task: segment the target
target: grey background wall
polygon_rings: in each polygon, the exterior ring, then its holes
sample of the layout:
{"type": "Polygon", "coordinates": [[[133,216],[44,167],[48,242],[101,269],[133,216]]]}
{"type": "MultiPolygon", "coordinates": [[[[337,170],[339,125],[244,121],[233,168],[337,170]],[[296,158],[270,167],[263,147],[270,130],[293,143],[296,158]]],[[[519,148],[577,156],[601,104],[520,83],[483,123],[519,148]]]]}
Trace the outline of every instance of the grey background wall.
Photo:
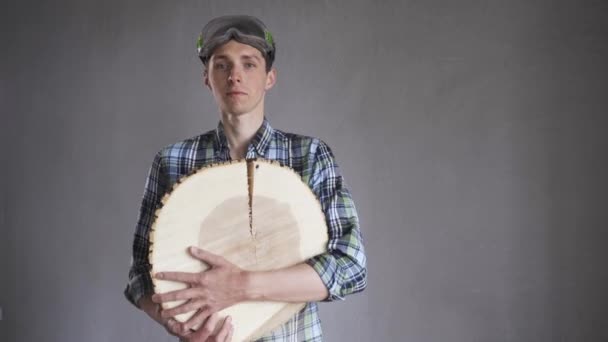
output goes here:
{"type": "Polygon", "coordinates": [[[219,117],[211,96],[201,85],[201,66],[195,55],[195,40],[202,25],[213,16],[244,12],[261,17],[273,31],[278,44],[279,83],[267,96],[267,113],[275,127],[320,137],[331,145],[353,192],[361,216],[369,260],[369,287],[364,293],[321,307],[327,341],[608,341],[608,212],[606,206],[608,78],[606,74],[608,55],[606,36],[608,9],[604,1],[253,1],[79,1],[3,1],[1,70],[2,130],[0,274],[1,341],[170,341],[170,337],[123,300],[132,236],[145,176],[155,151],[169,143],[214,128],[219,117]]]}

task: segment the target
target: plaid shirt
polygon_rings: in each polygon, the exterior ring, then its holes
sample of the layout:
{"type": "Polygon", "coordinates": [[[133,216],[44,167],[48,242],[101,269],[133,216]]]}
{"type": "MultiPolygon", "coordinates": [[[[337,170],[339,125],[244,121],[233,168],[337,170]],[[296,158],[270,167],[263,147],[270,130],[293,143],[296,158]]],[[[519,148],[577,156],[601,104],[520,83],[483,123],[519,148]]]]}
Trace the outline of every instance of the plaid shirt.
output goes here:
{"type": "MultiPolygon", "coordinates": [[[[329,295],[326,301],[341,300],[347,295],[361,291],[366,287],[366,260],[355,206],[331,151],[327,145],[318,139],[284,132],[273,129],[265,118],[263,123],[249,145],[246,158],[263,158],[277,161],[294,169],[310,187],[319,199],[326,218],[329,238],[327,252],[306,261],[317,272],[328,290],[329,295]]],[[[147,179],[133,244],[133,254],[128,283],[125,293],[126,298],[135,305],[142,296],[152,294],[153,287],[149,272],[148,252],[149,244],[148,237],[154,213],[160,200],[168,189],[181,177],[193,170],[209,164],[230,160],[229,150],[223,126],[220,121],[217,129],[184,141],[165,147],[155,157],[147,179]]],[[[317,304],[312,301],[286,323],[258,341],[322,341],[322,333],[317,304]]]]}

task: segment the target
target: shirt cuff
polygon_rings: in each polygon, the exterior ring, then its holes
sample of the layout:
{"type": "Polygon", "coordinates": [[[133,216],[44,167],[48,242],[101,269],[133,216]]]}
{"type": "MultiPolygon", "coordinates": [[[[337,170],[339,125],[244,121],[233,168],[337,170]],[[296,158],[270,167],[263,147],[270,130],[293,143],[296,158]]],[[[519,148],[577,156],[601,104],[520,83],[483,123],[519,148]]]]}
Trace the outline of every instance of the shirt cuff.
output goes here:
{"type": "Polygon", "coordinates": [[[153,294],[154,290],[151,278],[149,273],[145,272],[132,276],[124,291],[124,294],[126,298],[130,303],[139,308],[138,302],[143,296],[153,294]]]}
{"type": "Polygon", "coordinates": [[[336,277],[339,276],[338,267],[336,260],[330,253],[324,253],[307,260],[306,263],[312,267],[319,275],[321,280],[328,290],[329,296],[322,301],[326,302],[338,300],[344,300],[344,296],[342,294],[341,284],[336,277]]]}

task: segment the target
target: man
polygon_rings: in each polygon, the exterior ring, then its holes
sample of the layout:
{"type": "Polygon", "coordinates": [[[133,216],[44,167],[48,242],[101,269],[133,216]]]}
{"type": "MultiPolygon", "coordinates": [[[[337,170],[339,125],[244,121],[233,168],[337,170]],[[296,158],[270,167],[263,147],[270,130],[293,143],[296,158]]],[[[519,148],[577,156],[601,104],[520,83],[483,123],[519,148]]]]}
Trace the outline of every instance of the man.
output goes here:
{"type": "Polygon", "coordinates": [[[316,302],[342,299],[349,294],[361,291],[366,287],[366,261],[355,207],[329,147],[319,139],[283,132],[272,128],[264,115],[265,94],[276,82],[276,70],[272,66],[275,55],[275,44],[271,34],[259,19],[248,16],[223,16],[212,20],[204,27],[198,42],[198,52],[204,66],[204,83],[212,93],[221,113],[217,129],[166,147],[156,155],[147,180],[133,246],[133,259],[129,275],[130,280],[125,292],[126,298],[162,325],[172,334],[189,341],[229,341],[231,336],[231,318],[219,321],[216,312],[236,303],[253,300],[292,302],[307,302],[307,306],[282,326],[260,340],[263,341],[322,341],[322,335],[316,302]],[[148,261],[148,236],[155,208],[166,191],[182,176],[207,164],[245,158],[262,158],[275,160],[294,169],[310,187],[319,199],[326,218],[329,238],[327,252],[298,265],[274,271],[260,272],[244,271],[221,257],[193,247],[190,251],[192,256],[210,265],[207,271],[197,274],[178,272],[164,272],[155,276],[160,279],[179,281],[189,285],[186,289],[164,294],[153,294],[148,261]],[[161,311],[159,303],[180,299],[188,302],[176,308],[161,311]],[[171,317],[195,310],[196,314],[187,322],[179,323],[171,317]]]}

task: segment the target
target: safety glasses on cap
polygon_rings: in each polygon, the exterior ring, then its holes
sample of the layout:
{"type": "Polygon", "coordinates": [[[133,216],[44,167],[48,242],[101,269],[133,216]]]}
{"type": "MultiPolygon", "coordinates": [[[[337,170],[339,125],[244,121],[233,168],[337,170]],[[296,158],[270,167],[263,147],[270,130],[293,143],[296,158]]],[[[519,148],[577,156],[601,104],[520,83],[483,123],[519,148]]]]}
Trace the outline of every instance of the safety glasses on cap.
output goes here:
{"type": "Polygon", "coordinates": [[[212,19],[203,29],[197,41],[197,48],[199,56],[205,65],[211,56],[214,49],[232,39],[244,44],[250,45],[260,50],[271,66],[274,59],[275,44],[272,35],[261,20],[251,16],[239,15],[235,16],[224,16],[212,19]]]}

